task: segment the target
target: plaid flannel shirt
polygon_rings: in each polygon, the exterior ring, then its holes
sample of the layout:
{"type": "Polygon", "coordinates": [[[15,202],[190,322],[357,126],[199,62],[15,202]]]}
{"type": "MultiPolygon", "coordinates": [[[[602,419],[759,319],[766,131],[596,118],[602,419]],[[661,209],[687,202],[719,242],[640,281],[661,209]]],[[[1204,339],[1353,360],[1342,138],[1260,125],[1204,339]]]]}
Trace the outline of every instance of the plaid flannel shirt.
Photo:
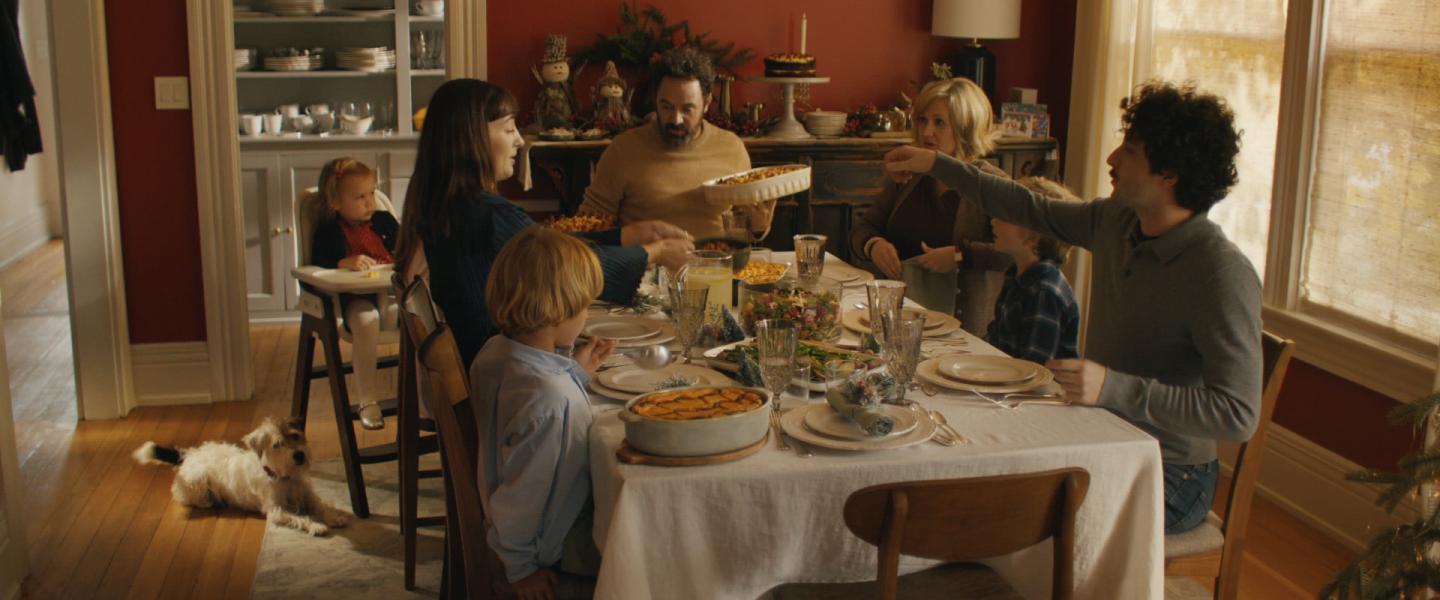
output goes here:
{"type": "Polygon", "coordinates": [[[1053,358],[1078,358],[1079,311],[1073,292],[1057,264],[1048,260],[1041,260],[1029,267],[1024,273],[1016,274],[1016,267],[1012,265],[1006,272],[1004,285],[996,302],[994,319],[989,326],[985,340],[1010,356],[1043,364],[1053,358]]]}

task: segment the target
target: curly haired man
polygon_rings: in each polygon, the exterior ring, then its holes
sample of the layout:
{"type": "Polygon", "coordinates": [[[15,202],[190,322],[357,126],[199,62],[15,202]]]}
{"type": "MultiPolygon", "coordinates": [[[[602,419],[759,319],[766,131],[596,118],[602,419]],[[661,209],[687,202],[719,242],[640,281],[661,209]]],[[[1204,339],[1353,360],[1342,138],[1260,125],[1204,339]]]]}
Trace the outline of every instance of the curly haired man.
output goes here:
{"type": "Polygon", "coordinates": [[[886,170],[897,179],[927,172],[976,201],[988,214],[1090,250],[1095,255],[1089,335],[1084,359],[1052,360],[1048,364],[1074,404],[1105,407],[1159,439],[1165,473],[1166,533],[1178,533],[1202,524],[1213,500],[1217,477],[1216,440],[1248,440],[1259,423],[1261,388],[1261,284],[1253,266],[1206,214],[1235,184],[1239,138],[1233,114],[1222,99],[1189,87],[1150,81],[1122,102],[1124,142],[1108,157],[1113,195],[1084,204],[1051,201],[1009,180],[987,175],[973,167],[920,148],[902,147],[887,154],[886,170]]]}

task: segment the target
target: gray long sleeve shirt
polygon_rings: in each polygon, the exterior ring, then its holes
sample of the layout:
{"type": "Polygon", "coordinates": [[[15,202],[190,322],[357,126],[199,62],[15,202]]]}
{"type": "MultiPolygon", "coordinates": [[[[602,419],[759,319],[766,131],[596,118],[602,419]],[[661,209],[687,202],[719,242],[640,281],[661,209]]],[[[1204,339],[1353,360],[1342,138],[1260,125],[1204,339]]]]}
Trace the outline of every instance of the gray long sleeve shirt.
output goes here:
{"type": "Polygon", "coordinates": [[[1094,256],[1087,357],[1107,367],[1108,372],[1097,403],[1127,419],[1159,440],[1164,463],[1199,464],[1216,459],[1216,439],[1243,441],[1252,435],[1259,421],[1262,371],[1261,334],[1261,285],[1252,264],[1204,213],[1197,213],[1180,226],[1154,239],[1141,236],[1137,213],[1112,198],[1083,203],[1050,201],[1007,179],[990,176],[949,157],[939,156],[931,173],[992,216],[1090,250],[1094,256]]]}

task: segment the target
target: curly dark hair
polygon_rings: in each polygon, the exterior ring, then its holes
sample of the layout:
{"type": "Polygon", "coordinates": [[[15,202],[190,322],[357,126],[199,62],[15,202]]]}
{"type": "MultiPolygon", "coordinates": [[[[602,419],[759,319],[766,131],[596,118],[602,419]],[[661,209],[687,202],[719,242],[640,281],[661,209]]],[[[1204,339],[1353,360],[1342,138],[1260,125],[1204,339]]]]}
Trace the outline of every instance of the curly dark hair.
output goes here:
{"type": "Polygon", "coordinates": [[[1224,197],[1237,180],[1236,158],[1240,145],[1240,132],[1235,129],[1234,114],[1225,100],[1213,94],[1199,92],[1189,83],[1178,86],[1169,82],[1151,81],[1141,85],[1133,95],[1122,100],[1122,130],[1126,141],[1142,141],[1152,174],[1172,173],[1177,176],[1175,195],[1179,206],[1198,212],[1205,212],[1224,197]]]}
{"type": "MultiPolygon", "coordinates": [[[[690,47],[682,47],[669,50],[662,54],[654,66],[655,79],[656,83],[663,78],[672,78],[684,80],[694,79],[700,84],[702,96],[708,96],[716,76],[714,67],[710,56],[700,51],[690,47]]],[[[656,84],[656,92],[660,88],[656,84]]]]}

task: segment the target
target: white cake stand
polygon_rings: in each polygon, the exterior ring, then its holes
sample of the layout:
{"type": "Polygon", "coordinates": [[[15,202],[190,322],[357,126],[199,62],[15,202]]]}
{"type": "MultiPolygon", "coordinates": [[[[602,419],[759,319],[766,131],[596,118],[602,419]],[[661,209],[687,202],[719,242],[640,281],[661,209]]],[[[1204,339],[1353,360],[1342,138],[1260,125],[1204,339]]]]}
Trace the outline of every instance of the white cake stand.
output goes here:
{"type": "Polygon", "coordinates": [[[830,77],[759,77],[756,81],[775,84],[783,86],[783,94],[784,112],[782,118],[768,133],[769,137],[785,139],[808,139],[813,137],[794,116],[794,85],[799,84],[807,84],[812,85],[830,83],[830,77]]]}

